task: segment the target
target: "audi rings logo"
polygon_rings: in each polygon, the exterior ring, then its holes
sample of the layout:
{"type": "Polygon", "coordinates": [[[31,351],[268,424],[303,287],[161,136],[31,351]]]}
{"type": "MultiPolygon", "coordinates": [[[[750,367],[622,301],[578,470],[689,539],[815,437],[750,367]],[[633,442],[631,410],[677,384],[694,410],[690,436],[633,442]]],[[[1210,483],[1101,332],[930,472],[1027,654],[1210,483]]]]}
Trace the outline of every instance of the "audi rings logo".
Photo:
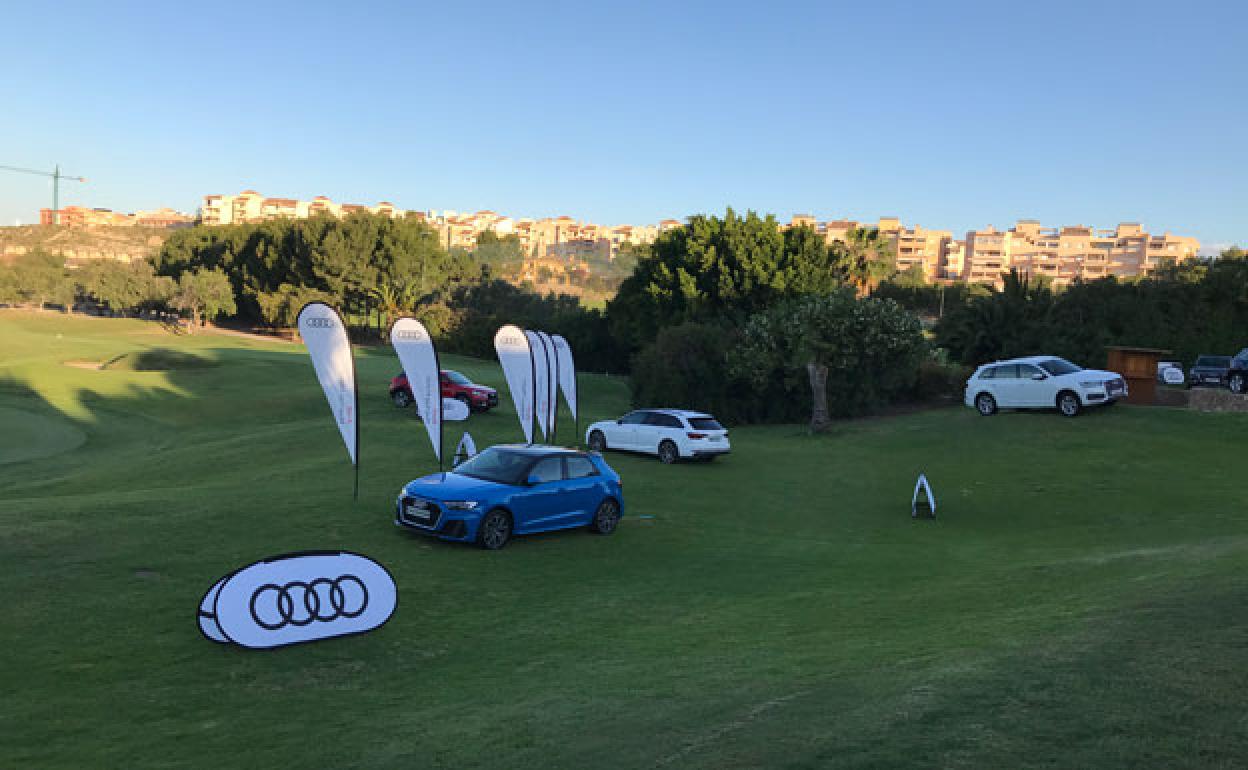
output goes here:
{"type": "Polygon", "coordinates": [[[323,317],[310,317],[304,320],[304,325],[308,328],[322,329],[335,328],[336,326],[335,319],[331,317],[323,317]]]}
{"type": "Polygon", "coordinates": [[[309,582],[295,581],[279,586],[271,583],[263,585],[254,591],[249,604],[252,619],[264,629],[274,631],[289,625],[303,626],[316,622],[328,622],[342,618],[356,618],[364,612],[368,603],[368,592],[363,582],[356,575],[342,575],[335,579],[317,578],[309,582]]]}
{"type": "Polygon", "coordinates": [[[347,552],[306,552],[277,557],[252,564],[232,573],[213,585],[201,600],[198,615],[199,628],[205,637],[221,643],[232,643],[249,648],[269,648],[333,637],[367,632],[384,624],[394,612],[397,602],[397,590],[393,579],[381,565],[363,556],[347,552]]]}

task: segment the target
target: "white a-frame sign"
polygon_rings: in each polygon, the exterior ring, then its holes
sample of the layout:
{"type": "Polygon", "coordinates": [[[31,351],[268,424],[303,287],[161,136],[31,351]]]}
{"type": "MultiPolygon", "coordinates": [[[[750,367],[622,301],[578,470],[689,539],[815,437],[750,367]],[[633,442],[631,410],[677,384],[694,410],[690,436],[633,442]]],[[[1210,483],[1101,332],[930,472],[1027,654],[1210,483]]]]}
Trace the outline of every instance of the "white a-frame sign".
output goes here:
{"type": "Polygon", "coordinates": [[[921,506],[926,508],[926,515],[934,519],[936,511],[936,503],[929,483],[924,474],[920,474],[916,482],[912,499],[912,518],[917,518],[919,514],[921,506]],[[927,495],[925,500],[920,500],[920,489],[927,495]]]}
{"type": "Polygon", "coordinates": [[[477,450],[473,439],[469,433],[465,431],[455,451],[452,461],[452,466],[454,467],[471,458],[477,454],[477,450]]]}

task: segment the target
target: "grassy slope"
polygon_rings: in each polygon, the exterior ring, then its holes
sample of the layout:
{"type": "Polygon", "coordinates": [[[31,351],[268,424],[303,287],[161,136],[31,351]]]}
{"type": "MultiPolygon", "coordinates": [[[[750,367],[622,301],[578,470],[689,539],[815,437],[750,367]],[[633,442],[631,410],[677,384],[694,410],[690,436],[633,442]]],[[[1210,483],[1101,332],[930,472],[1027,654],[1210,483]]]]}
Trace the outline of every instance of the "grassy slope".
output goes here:
{"type": "MultiPolygon", "coordinates": [[[[519,540],[497,555],[415,538],[392,528],[391,499],[402,482],[432,468],[420,423],[387,404],[384,384],[398,364],[382,351],[359,356],[363,436],[361,500],[352,505],[349,468],[306,357],[295,346],[218,336],[175,338],[139,322],[0,312],[0,433],[47,444],[0,455],[0,594],[9,597],[0,633],[6,665],[0,668],[0,757],[12,766],[530,766],[534,767],[973,766],[1232,766],[1248,753],[1244,692],[1248,683],[1248,530],[1242,457],[1247,417],[1119,407],[1072,421],[1041,413],[983,419],[958,408],[849,424],[815,439],[790,426],[735,430],[733,456],[715,464],[666,467],[646,458],[609,457],[625,478],[630,517],[611,539],[575,532],[519,540]],[[211,645],[198,636],[192,617],[201,593],[228,569],[295,548],[357,549],[387,564],[400,584],[400,610],[384,630],[367,636],[259,654],[211,645]],[[60,364],[169,347],[216,360],[220,365],[170,372],[80,369],[60,364]],[[913,523],[907,515],[913,478],[922,469],[939,495],[940,519],[913,523]]],[[[622,411],[627,396],[623,382],[584,376],[582,397],[591,420],[622,411]]],[[[519,438],[514,414],[508,406],[468,424],[479,445],[519,438]]],[[[495,364],[444,356],[444,363],[490,383],[502,383],[495,364]]]]}

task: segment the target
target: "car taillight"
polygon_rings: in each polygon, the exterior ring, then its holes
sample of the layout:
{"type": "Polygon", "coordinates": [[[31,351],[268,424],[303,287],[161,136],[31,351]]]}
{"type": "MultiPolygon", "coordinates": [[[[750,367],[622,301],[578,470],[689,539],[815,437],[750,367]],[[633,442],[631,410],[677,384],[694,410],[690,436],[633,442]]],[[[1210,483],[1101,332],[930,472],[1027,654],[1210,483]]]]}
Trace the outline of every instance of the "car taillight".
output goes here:
{"type": "Polygon", "coordinates": [[[688,438],[693,439],[701,439],[706,438],[707,434],[701,433],[688,432],[687,434],[688,438]]]}

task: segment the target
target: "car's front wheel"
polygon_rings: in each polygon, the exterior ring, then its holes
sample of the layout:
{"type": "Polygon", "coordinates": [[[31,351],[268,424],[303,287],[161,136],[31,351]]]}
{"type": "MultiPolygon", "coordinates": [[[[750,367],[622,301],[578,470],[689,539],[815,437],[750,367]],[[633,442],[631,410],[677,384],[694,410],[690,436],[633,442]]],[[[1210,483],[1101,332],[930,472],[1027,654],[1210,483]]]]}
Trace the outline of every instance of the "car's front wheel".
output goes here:
{"type": "Polygon", "coordinates": [[[1057,408],[1064,416],[1071,417],[1075,417],[1080,413],[1082,406],[1080,401],[1077,395],[1070,391],[1064,391],[1057,397],[1057,408]]]}
{"type": "Polygon", "coordinates": [[[412,403],[412,396],[405,390],[402,389],[394,391],[391,395],[395,406],[399,408],[405,408],[412,403]]]}
{"type": "Polygon", "coordinates": [[[463,394],[456,396],[457,400],[464,404],[470,414],[475,411],[476,411],[473,406],[469,397],[463,394]]]}
{"type": "Polygon", "coordinates": [[[589,435],[588,446],[591,451],[602,452],[607,449],[607,444],[604,433],[599,430],[595,430],[589,435]]]}
{"type": "Polygon", "coordinates": [[[675,443],[670,440],[663,440],[658,447],[658,456],[661,462],[665,464],[671,464],[676,462],[680,457],[678,448],[675,443]]]}
{"type": "Polygon", "coordinates": [[[596,511],[590,526],[591,530],[599,534],[608,535],[612,534],[617,527],[620,519],[620,509],[618,503],[611,499],[606,499],[600,505],[596,511]]]}
{"type": "Polygon", "coordinates": [[[477,539],[477,544],[481,547],[488,550],[498,550],[504,547],[510,539],[512,534],[512,521],[510,516],[507,512],[500,509],[495,509],[488,512],[478,526],[477,539]]]}
{"type": "Polygon", "coordinates": [[[997,404],[994,397],[990,394],[986,393],[980,393],[975,400],[975,405],[978,412],[983,416],[993,416],[998,410],[997,404]]]}
{"type": "Polygon", "coordinates": [[[1233,393],[1240,394],[1244,394],[1248,389],[1248,381],[1244,374],[1237,373],[1230,376],[1228,383],[1228,387],[1233,393]]]}

